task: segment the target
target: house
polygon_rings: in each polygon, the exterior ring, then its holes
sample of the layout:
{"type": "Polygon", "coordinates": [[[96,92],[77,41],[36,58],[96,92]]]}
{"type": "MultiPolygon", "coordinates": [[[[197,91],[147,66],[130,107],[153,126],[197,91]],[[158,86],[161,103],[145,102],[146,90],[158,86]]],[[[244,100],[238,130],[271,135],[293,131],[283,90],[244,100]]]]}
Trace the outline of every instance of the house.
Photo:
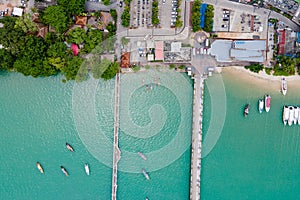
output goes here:
{"type": "Polygon", "coordinates": [[[114,23],[114,19],[112,17],[110,13],[106,12],[101,12],[100,23],[99,22],[98,27],[101,31],[102,30],[106,29],[106,27],[110,22],[113,23],[114,23]]]}
{"type": "Polygon", "coordinates": [[[49,31],[49,27],[47,26],[43,26],[40,22],[38,25],[38,30],[37,37],[40,37],[45,38],[46,35],[49,31]]]}
{"type": "Polygon", "coordinates": [[[121,59],[121,68],[129,68],[130,64],[130,52],[124,52],[123,54],[122,52],[121,59]]]}
{"type": "Polygon", "coordinates": [[[76,16],[75,19],[75,24],[77,25],[86,26],[87,22],[87,16],[76,16]]]}

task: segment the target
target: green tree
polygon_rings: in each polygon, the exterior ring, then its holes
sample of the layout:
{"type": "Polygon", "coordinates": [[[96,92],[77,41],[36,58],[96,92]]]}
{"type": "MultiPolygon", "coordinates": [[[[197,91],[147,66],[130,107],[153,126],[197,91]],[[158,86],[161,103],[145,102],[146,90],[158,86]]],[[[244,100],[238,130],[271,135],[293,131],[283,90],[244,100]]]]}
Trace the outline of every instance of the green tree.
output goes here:
{"type": "Polygon", "coordinates": [[[122,21],[122,25],[125,27],[129,27],[130,25],[130,8],[127,6],[125,6],[124,10],[121,16],[122,21]]]}
{"type": "Polygon", "coordinates": [[[211,32],[213,27],[214,10],[214,8],[212,5],[208,5],[205,13],[205,21],[203,30],[207,32],[211,32]]]}
{"type": "Polygon", "coordinates": [[[34,33],[38,31],[38,27],[37,24],[32,21],[32,15],[28,13],[27,13],[22,16],[18,18],[17,19],[15,23],[15,27],[17,28],[21,28],[25,33],[31,32],[29,33],[34,33]]]}
{"type": "Polygon", "coordinates": [[[61,70],[62,74],[64,75],[67,80],[75,80],[77,78],[79,80],[81,80],[81,77],[76,77],[80,67],[83,61],[83,59],[77,56],[72,56],[68,58],[66,64],[61,70]]]}
{"type": "Polygon", "coordinates": [[[111,60],[110,62],[108,59],[104,59],[99,62],[95,63],[94,64],[92,67],[92,71],[93,77],[97,79],[101,78],[102,74],[108,69],[111,64],[111,60]]]}
{"type": "Polygon", "coordinates": [[[109,37],[115,35],[116,33],[117,28],[116,25],[111,22],[109,22],[107,26],[106,27],[106,28],[109,32],[109,37]]]}
{"type": "Polygon", "coordinates": [[[69,23],[69,18],[67,17],[67,13],[65,12],[64,7],[60,6],[50,6],[48,7],[47,7],[42,16],[42,19],[43,23],[44,23],[51,26],[55,29],[55,31],[59,33],[63,33],[67,30],[69,23]]]}
{"type": "Polygon", "coordinates": [[[116,24],[117,22],[117,13],[115,9],[111,9],[110,12],[110,13],[114,20],[116,24]]]}
{"type": "MultiPolygon", "coordinates": [[[[88,53],[92,51],[92,50],[96,48],[96,46],[100,46],[102,49],[102,32],[98,30],[91,29],[87,34],[84,44],[84,48],[83,50],[88,53]]],[[[102,53],[102,51],[101,51],[97,53],[102,53]]]]}
{"type": "Polygon", "coordinates": [[[2,44],[4,48],[14,55],[18,54],[20,52],[20,48],[24,46],[25,44],[25,38],[26,34],[21,29],[17,27],[15,29],[15,24],[16,18],[10,17],[6,17],[1,20],[0,21],[0,22],[4,24],[4,28],[0,28],[0,44],[2,44]]]}
{"type": "Polygon", "coordinates": [[[111,63],[101,76],[101,78],[103,78],[105,80],[109,80],[113,78],[114,76],[115,78],[115,76],[119,70],[119,64],[116,62],[112,62],[114,63],[111,63]]]}
{"type": "Polygon", "coordinates": [[[67,41],[69,43],[82,44],[86,39],[86,31],[84,29],[80,28],[77,28],[73,29],[68,32],[67,41]]]}
{"type": "Polygon", "coordinates": [[[109,4],[110,6],[110,0],[103,0],[103,4],[108,6],[109,4]]]}
{"type": "Polygon", "coordinates": [[[66,52],[67,50],[66,45],[62,42],[57,42],[55,43],[50,45],[47,51],[47,56],[52,57],[64,57],[66,56],[66,52]]]}
{"type": "Polygon", "coordinates": [[[83,12],[84,12],[85,6],[85,4],[86,0],[57,0],[58,5],[59,5],[65,8],[65,12],[66,12],[68,16],[77,15],[78,15],[83,12]]]}
{"type": "Polygon", "coordinates": [[[13,67],[14,60],[14,56],[8,51],[7,50],[2,48],[1,50],[0,48],[0,61],[1,59],[0,65],[0,69],[9,70],[7,69],[12,69],[13,67]]]}
{"type": "Polygon", "coordinates": [[[200,13],[201,1],[199,0],[195,0],[192,8],[192,28],[193,32],[197,32],[197,31],[201,30],[200,25],[200,13]]]}
{"type": "Polygon", "coordinates": [[[127,45],[130,41],[130,39],[125,38],[127,37],[123,37],[121,38],[121,42],[123,45],[127,45]]]}

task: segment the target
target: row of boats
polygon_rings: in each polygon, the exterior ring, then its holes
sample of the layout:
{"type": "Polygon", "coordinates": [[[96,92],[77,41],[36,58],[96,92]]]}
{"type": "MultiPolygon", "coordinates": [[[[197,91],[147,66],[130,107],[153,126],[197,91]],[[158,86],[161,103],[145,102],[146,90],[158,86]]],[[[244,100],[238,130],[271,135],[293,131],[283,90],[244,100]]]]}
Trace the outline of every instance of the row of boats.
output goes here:
{"type": "MultiPolygon", "coordinates": [[[[267,113],[268,112],[270,111],[271,101],[271,96],[269,95],[265,95],[264,101],[263,99],[259,99],[258,103],[258,107],[259,113],[262,113],[264,109],[267,113]]],[[[244,109],[244,116],[247,117],[249,113],[250,108],[250,104],[246,104],[245,108],[244,109]]]]}
{"type": "MultiPolygon", "coordinates": [[[[43,174],[44,172],[44,170],[40,162],[36,162],[36,165],[38,169],[40,172],[41,173],[43,174]]],[[[69,174],[67,170],[64,166],[60,166],[61,170],[65,176],[67,176],[68,178],[69,174]]],[[[89,166],[86,162],[84,165],[84,168],[87,175],[90,175],[90,171],[89,166]]],[[[66,147],[69,151],[74,152],[74,148],[68,143],[66,143],[66,147]]]]}
{"type": "Polygon", "coordinates": [[[293,124],[297,124],[297,122],[299,126],[300,124],[300,107],[292,106],[284,106],[283,109],[283,117],[282,117],[284,125],[288,124],[290,126],[293,124]]]}
{"type": "MultiPolygon", "coordinates": [[[[142,173],[147,180],[150,180],[150,178],[148,174],[145,169],[142,169],[142,173]]],[[[138,154],[142,159],[146,161],[147,159],[145,155],[141,152],[138,152],[138,154]]]]}

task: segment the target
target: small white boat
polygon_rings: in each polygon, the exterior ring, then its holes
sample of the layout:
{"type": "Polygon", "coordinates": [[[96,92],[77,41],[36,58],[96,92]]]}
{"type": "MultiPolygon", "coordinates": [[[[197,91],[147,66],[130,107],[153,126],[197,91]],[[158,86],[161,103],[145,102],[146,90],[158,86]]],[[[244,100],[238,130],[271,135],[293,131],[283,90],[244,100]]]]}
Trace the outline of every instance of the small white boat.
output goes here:
{"type": "Polygon", "coordinates": [[[74,152],[74,150],[72,146],[68,143],[66,143],[66,147],[69,151],[74,152]]]}
{"type": "Polygon", "coordinates": [[[290,127],[293,123],[294,119],[294,107],[293,106],[289,106],[289,115],[288,124],[290,127]]]}
{"type": "Polygon", "coordinates": [[[250,107],[250,106],[251,105],[247,104],[244,109],[244,117],[247,117],[249,113],[250,107]]]}
{"type": "Polygon", "coordinates": [[[142,172],[146,179],[149,180],[150,180],[150,178],[146,171],[145,170],[144,168],[142,171],[142,172]]]}
{"type": "Polygon", "coordinates": [[[283,121],[284,125],[286,125],[288,121],[289,117],[289,107],[288,106],[284,106],[283,111],[283,121]]]}
{"type": "Polygon", "coordinates": [[[282,78],[281,82],[281,86],[282,94],[285,95],[286,95],[287,91],[287,82],[285,78],[282,78]]]}
{"type": "Polygon", "coordinates": [[[266,112],[269,112],[270,108],[271,100],[271,96],[270,95],[266,95],[265,98],[265,108],[266,112]]]}
{"type": "Polygon", "coordinates": [[[40,172],[40,173],[44,173],[44,171],[42,165],[38,162],[36,162],[36,165],[38,169],[40,172]]]}
{"type": "Polygon", "coordinates": [[[259,101],[258,107],[259,113],[263,113],[262,112],[264,108],[264,102],[261,98],[259,101]]]}
{"type": "Polygon", "coordinates": [[[86,163],[84,167],[85,169],[86,174],[89,175],[90,175],[90,172],[89,165],[86,163]]]}
{"type": "Polygon", "coordinates": [[[138,152],[138,154],[142,159],[147,160],[146,156],[141,152],[138,152]]]}
{"type": "Polygon", "coordinates": [[[298,120],[298,125],[300,125],[300,107],[297,107],[299,113],[298,120]]]}
{"type": "Polygon", "coordinates": [[[294,107],[294,124],[296,124],[298,120],[299,116],[299,111],[297,107],[294,107]]]}
{"type": "Polygon", "coordinates": [[[66,176],[68,177],[69,175],[66,169],[66,168],[63,167],[63,166],[59,166],[61,167],[61,170],[65,175],[66,176]]]}

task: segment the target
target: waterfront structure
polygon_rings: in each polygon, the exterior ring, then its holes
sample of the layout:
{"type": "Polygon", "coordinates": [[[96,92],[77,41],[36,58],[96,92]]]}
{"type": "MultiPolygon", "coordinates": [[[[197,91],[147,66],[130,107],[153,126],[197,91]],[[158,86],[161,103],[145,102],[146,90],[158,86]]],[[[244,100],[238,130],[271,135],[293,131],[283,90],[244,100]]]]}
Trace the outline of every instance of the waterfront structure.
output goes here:
{"type": "Polygon", "coordinates": [[[211,49],[210,51],[211,55],[215,57],[218,62],[223,62],[244,61],[262,63],[265,61],[264,53],[266,50],[266,41],[264,40],[215,40],[211,45],[211,49]]]}

